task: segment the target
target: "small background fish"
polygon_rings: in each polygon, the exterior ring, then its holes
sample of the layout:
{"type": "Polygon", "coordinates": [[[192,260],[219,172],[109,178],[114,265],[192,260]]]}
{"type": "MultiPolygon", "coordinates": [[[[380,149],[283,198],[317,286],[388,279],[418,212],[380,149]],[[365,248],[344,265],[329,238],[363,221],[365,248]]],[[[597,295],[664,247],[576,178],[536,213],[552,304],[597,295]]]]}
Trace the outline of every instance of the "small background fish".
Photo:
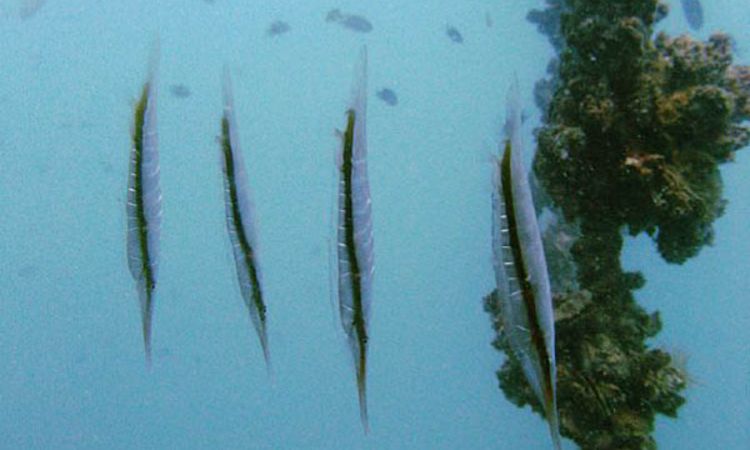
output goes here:
{"type": "Polygon", "coordinates": [[[446,35],[447,35],[452,42],[460,44],[463,43],[464,40],[462,35],[455,27],[448,25],[445,30],[446,35]]]}
{"type": "Polygon", "coordinates": [[[392,89],[388,88],[383,88],[376,92],[377,97],[390,106],[396,106],[398,103],[398,98],[396,94],[392,89]]]}
{"type": "Polygon", "coordinates": [[[182,99],[190,97],[191,91],[188,86],[183,84],[179,83],[177,84],[172,84],[169,88],[170,94],[174,97],[182,99]]]}
{"type": "MultiPolygon", "coordinates": [[[[681,0],[682,9],[687,22],[691,29],[696,31],[702,28],[704,19],[702,6],[699,0],[681,0]]],[[[750,6],[746,4],[745,7],[750,6]]]]}
{"type": "Polygon", "coordinates": [[[276,20],[270,24],[266,32],[267,36],[277,36],[288,32],[292,29],[289,24],[285,22],[280,20],[276,20]]]}
{"type": "Polygon", "coordinates": [[[369,33],[373,28],[371,22],[362,16],[353,14],[343,13],[338,9],[333,9],[327,13],[326,20],[328,22],[333,22],[337,23],[343,27],[356,32],[369,33]]]}

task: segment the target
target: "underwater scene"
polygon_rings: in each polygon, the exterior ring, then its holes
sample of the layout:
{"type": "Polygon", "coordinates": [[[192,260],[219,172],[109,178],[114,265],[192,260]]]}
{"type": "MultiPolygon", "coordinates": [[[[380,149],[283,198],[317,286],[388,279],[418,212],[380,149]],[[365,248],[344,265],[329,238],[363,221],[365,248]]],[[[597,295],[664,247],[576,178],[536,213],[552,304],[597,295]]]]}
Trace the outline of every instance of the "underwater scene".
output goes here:
{"type": "Polygon", "coordinates": [[[750,226],[750,9],[744,0],[416,0],[412,1],[228,0],[0,0],[0,417],[0,449],[738,449],[750,449],[750,226]]]}

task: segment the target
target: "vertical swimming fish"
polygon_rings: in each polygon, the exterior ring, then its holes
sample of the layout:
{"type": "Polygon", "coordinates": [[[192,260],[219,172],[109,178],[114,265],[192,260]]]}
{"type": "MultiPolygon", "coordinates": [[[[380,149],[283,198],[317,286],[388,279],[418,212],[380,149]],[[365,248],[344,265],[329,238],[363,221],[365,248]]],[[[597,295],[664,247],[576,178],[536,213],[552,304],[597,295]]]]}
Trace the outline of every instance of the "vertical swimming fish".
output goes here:
{"type": "Polygon", "coordinates": [[[351,104],[346,114],[347,124],[342,137],[342,146],[338,160],[338,185],[337,265],[339,310],[342,323],[354,358],[361,419],[366,433],[368,428],[366,389],[368,326],[374,266],[373,235],[370,192],[367,174],[366,109],[367,91],[367,50],[363,46],[355,72],[351,104]]]}
{"type": "Polygon", "coordinates": [[[255,219],[252,201],[247,184],[244,162],[240,148],[234,111],[234,105],[229,70],[225,66],[223,74],[223,94],[224,110],[221,122],[221,157],[224,181],[225,210],[227,229],[230,237],[241,294],[250,314],[251,319],[258,335],[266,364],[270,367],[269,353],[266,326],[266,310],[261,283],[261,276],[258,263],[257,242],[253,221],[255,219]]]}
{"type": "Polygon", "coordinates": [[[506,124],[507,136],[502,157],[497,162],[492,200],[493,210],[493,260],[498,296],[502,304],[505,334],[515,355],[521,363],[525,377],[544,409],[555,448],[561,449],[556,399],[556,380],[554,318],[546,261],[528,180],[522,161],[522,146],[520,133],[521,113],[517,80],[509,91],[506,124]]]}
{"type": "Polygon", "coordinates": [[[157,95],[157,68],[159,51],[156,45],[152,52],[149,68],[148,81],[144,84],[140,98],[135,107],[132,137],[133,143],[130,156],[129,178],[126,211],[128,227],[127,236],[127,249],[129,270],[136,283],[139,297],[142,320],[142,330],[147,363],[151,358],[151,325],[154,295],[158,271],[159,242],[162,214],[162,196],[159,182],[160,174],[157,129],[156,99],[157,95]]]}

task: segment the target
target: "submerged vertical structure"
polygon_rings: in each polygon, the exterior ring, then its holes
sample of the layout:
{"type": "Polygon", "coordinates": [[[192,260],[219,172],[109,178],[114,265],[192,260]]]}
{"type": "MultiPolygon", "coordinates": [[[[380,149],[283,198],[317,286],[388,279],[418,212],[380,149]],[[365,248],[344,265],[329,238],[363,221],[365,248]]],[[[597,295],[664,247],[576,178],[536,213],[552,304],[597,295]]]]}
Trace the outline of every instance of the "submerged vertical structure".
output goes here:
{"type": "Polygon", "coordinates": [[[151,329],[154,295],[158,271],[159,241],[162,216],[162,195],[160,185],[160,172],[158,147],[156,102],[157,92],[157,69],[159,54],[158,44],[152,49],[148,77],[135,108],[129,171],[126,211],[127,219],[127,254],[130,273],[136,282],[142,320],[142,329],[146,360],[150,363],[151,351],[151,329]]]}
{"type": "Polygon", "coordinates": [[[555,448],[561,449],[556,399],[556,375],[554,318],[546,260],[528,180],[523,166],[520,130],[521,123],[520,102],[517,81],[509,90],[506,123],[506,137],[503,154],[496,167],[492,200],[492,210],[493,262],[496,280],[496,296],[503,309],[503,327],[511,349],[521,365],[527,382],[543,407],[555,448]]]}
{"type": "Polygon", "coordinates": [[[266,305],[264,299],[258,258],[256,233],[254,225],[255,215],[252,201],[247,183],[244,160],[240,148],[234,109],[234,104],[229,69],[225,67],[223,73],[223,116],[221,122],[221,155],[224,190],[226,224],[231,243],[240,291],[260,341],[266,365],[270,368],[270,358],[266,327],[266,305]]]}
{"type": "Polygon", "coordinates": [[[367,171],[366,114],[367,92],[367,49],[363,46],[356,66],[350,106],[346,113],[346,127],[342,137],[342,146],[337,159],[338,179],[337,230],[336,229],[338,297],[340,317],[354,360],[361,418],[365,431],[369,430],[366,394],[368,327],[374,265],[373,236],[371,200],[367,171]]]}

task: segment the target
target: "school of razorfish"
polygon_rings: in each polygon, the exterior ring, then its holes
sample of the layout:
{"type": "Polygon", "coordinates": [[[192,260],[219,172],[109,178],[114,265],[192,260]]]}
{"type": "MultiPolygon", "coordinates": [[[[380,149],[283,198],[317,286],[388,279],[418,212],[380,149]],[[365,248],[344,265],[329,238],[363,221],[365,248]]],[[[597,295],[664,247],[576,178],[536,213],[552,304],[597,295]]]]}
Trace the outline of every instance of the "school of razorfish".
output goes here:
{"type": "MultiPolygon", "coordinates": [[[[507,134],[494,167],[492,202],[492,250],[498,300],[502,302],[505,333],[515,356],[522,365],[525,377],[544,409],[555,449],[561,449],[556,401],[556,386],[554,321],[547,267],[530,188],[522,161],[521,116],[518,82],[509,89],[505,129],[507,134]]],[[[351,96],[336,162],[338,180],[336,210],[336,227],[331,271],[335,281],[332,294],[337,298],[340,318],[354,361],[361,421],[366,433],[368,429],[366,387],[368,336],[374,267],[374,250],[371,200],[367,169],[366,111],[367,107],[367,50],[363,46],[356,65],[351,96]]],[[[127,193],[127,249],[129,269],[136,283],[140,305],[144,346],[147,362],[151,359],[151,322],[157,280],[162,203],[157,130],[157,81],[159,50],[156,44],[150,58],[148,76],[135,107],[127,193]]],[[[220,121],[220,147],[223,178],[226,228],[230,238],[239,287],[261,345],[266,365],[270,365],[270,354],[267,336],[266,310],[254,222],[255,217],[238,135],[229,70],[225,67],[223,73],[223,114],[220,121]]]]}

